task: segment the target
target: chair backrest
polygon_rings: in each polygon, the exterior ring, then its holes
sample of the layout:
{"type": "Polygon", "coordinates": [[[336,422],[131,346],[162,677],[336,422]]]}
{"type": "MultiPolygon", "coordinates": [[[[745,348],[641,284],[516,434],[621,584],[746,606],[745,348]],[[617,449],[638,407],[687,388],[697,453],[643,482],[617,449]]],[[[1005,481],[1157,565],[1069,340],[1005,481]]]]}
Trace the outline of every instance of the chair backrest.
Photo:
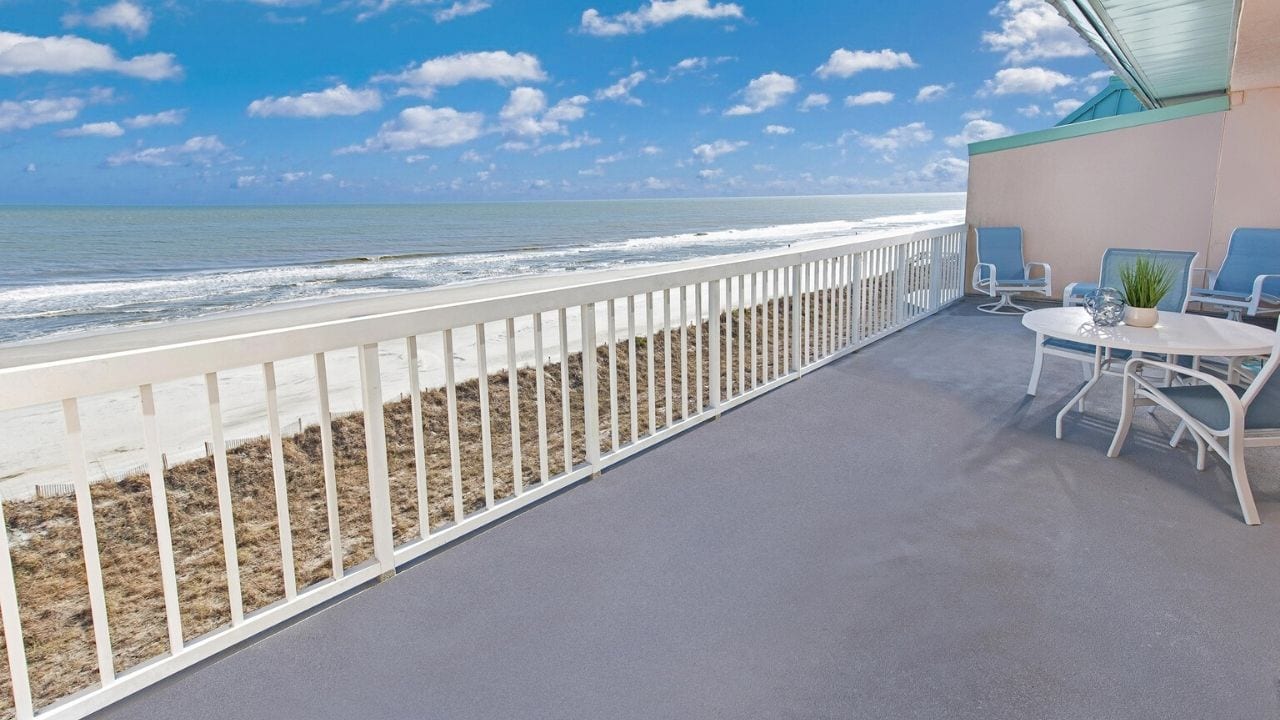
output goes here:
{"type": "Polygon", "coordinates": [[[1120,248],[1109,248],[1103,254],[1099,283],[1099,287],[1109,287],[1123,291],[1120,275],[1121,269],[1132,264],[1139,257],[1145,257],[1171,268],[1174,274],[1174,282],[1170,290],[1158,304],[1157,310],[1173,312],[1184,312],[1191,287],[1191,272],[1198,253],[1191,251],[1180,251],[1120,248]]]}
{"type": "MultiPolygon", "coordinates": [[[[1237,228],[1231,235],[1227,251],[1212,289],[1239,293],[1250,294],[1256,277],[1265,274],[1280,274],[1280,228],[1237,228]]],[[[1269,280],[1264,283],[1264,293],[1280,296],[1280,280],[1269,280]]]]}
{"type": "MultiPolygon", "coordinates": [[[[1021,227],[977,227],[977,262],[996,265],[996,281],[1018,281],[1025,280],[1025,264],[1023,259],[1022,232],[1021,227]]],[[[980,268],[980,277],[984,280],[988,279],[988,271],[984,268],[980,268]]]]}

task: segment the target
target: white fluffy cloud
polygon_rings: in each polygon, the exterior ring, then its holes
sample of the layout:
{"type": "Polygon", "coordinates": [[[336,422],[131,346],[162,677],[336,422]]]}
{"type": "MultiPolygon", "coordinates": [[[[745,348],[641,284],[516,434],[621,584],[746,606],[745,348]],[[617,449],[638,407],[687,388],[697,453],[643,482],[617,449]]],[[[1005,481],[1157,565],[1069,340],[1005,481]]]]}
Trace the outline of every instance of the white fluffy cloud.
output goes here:
{"type": "Polygon", "coordinates": [[[179,165],[194,165],[207,166],[217,163],[236,159],[215,134],[210,136],[195,136],[180,144],[168,146],[144,148],[119,153],[109,156],[106,160],[107,165],[114,167],[132,164],[156,167],[163,167],[179,165]]]}
{"type": "Polygon", "coordinates": [[[537,57],[525,52],[510,53],[505,51],[486,51],[480,52],[460,53],[434,58],[395,74],[378,75],[374,81],[397,82],[403,84],[405,92],[427,97],[434,93],[435,88],[453,86],[470,81],[489,81],[505,84],[544,81],[546,76],[537,57]]]}
{"type": "Polygon", "coordinates": [[[103,6],[92,12],[86,14],[75,12],[65,14],[62,18],[63,26],[68,27],[86,26],[99,29],[117,29],[134,38],[146,36],[151,22],[151,14],[147,9],[129,0],[119,0],[112,4],[103,6]]]}
{"type": "Polygon", "coordinates": [[[1054,113],[1060,116],[1066,116],[1078,109],[1084,102],[1077,99],[1062,99],[1055,102],[1053,108],[1054,113]]]}
{"type": "Polygon", "coordinates": [[[61,137],[118,137],[124,134],[125,130],[117,123],[113,121],[88,123],[78,127],[60,130],[56,134],[61,137]]]}
{"type": "Polygon", "coordinates": [[[182,71],[175,61],[175,56],[169,53],[155,53],[136,56],[127,60],[120,57],[108,46],[72,35],[53,37],[37,37],[0,31],[0,75],[21,75],[40,72],[58,74],[71,74],[90,71],[111,72],[149,80],[169,79],[180,76],[182,71]]]}
{"type": "Polygon", "coordinates": [[[185,119],[186,109],[172,109],[152,114],[141,114],[121,121],[124,126],[131,129],[141,129],[155,126],[174,125],[181,124],[185,119]]]}
{"type": "Polygon", "coordinates": [[[314,118],[332,116],[351,116],[380,109],[383,103],[380,94],[376,89],[354,90],[343,83],[325,90],[305,93],[295,96],[267,97],[252,101],[247,108],[247,114],[256,117],[301,117],[314,118]]]}
{"type": "Polygon", "coordinates": [[[784,103],[787,98],[796,92],[798,85],[795,79],[789,76],[775,72],[771,72],[760,76],[751,81],[742,92],[743,102],[726,110],[724,114],[731,116],[755,114],[784,103]]]}
{"type": "Polygon", "coordinates": [[[650,0],[635,11],[624,12],[613,16],[605,16],[593,8],[585,10],[581,17],[580,30],[587,34],[598,36],[613,36],[640,33],[684,18],[733,20],[744,18],[742,6],[729,2],[713,3],[709,0],[650,0]]]}
{"type": "Polygon", "coordinates": [[[567,133],[566,124],[582,118],[586,111],[585,106],[589,101],[586,96],[579,95],[561,100],[556,105],[549,108],[545,94],[540,90],[528,87],[518,87],[511,92],[508,100],[500,112],[503,129],[520,136],[536,138],[549,133],[567,133]]]}
{"type": "Polygon", "coordinates": [[[770,124],[765,127],[763,131],[765,134],[774,135],[789,135],[794,133],[795,129],[792,127],[775,124],[770,124]]]}
{"type": "Polygon", "coordinates": [[[431,14],[436,23],[448,22],[457,18],[476,14],[491,7],[492,3],[487,0],[459,0],[446,7],[438,9],[431,14]]]}
{"type": "Polygon", "coordinates": [[[693,148],[692,152],[696,156],[703,162],[708,164],[713,162],[720,156],[735,152],[748,145],[747,141],[731,141],[722,139],[718,139],[710,143],[704,143],[693,148]]]}
{"type": "Polygon", "coordinates": [[[859,144],[866,148],[880,152],[890,156],[902,149],[926,143],[933,139],[933,132],[922,122],[915,122],[893,128],[880,135],[869,135],[857,132],[847,133],[839,139],[838,144],[843,145],[851,138],[856,139],[859,144]]]}
{"type": "Polygon", "coordinates": [[[844,101],[846,107],[866,106],[870,105],[885,104],[892,102],[895,96],[892,92],[882,91],[869,91],[855,95],[847,96],[844,101]]]}
{"type": "Polygon", "coordinates": [[[947,145],[954,147],[963,147],[971,143],[994,139],[1007,136],[1013,133],[1012,129],[1000,123],[985,119],[973,119],[968,122],[959,134],[947,137],[945,141],[947,145]]]}
{"type": "Polygon", "coordinates": [[[396,119],[383,123],[376,135],[367,139],[361,144],[339,149],[339,154],[378,151],[409,151],[432,147],[438,148],[462,144],[478,137],[484,132],[484,115],[476,112],[462,112],[450,107],[437,108],[425,105],[404,109],[396,119]]]}
{"type": "Polygon", "coordinates": [[[0,132],[28,129],[38,125],[73,121],[87,104],[85,99],[78,97],[57,97],[33,100],[17,101],[0,101],[0,132]]]}
{"type": "Polygon", "coordinates": [[[969,164],[966,160],[949,155],[944,155],[931,160],[923,166],[914,179],[940,188],[964,188],[969,164]]]}
{"type": "Polygon", "coordinates": [[[1070,85],[1074,82],[1073,78],[1060,72],[1040,67],[1001,68],[993,78],[985,82],[985,92],[996,95],[1021,94],[1041,94],[1051,92],[1058,88],[1070,85]]]}
{"type": "Polygon", "coordinates": [[[890,49],[884,49],[877,51],[851,51],[843,47],[834,51],[826,62],[815,71],[818,76],[824,78],[836,77],[847,78],[859,72],[872,69],[881,70],[891,70],[901,68],[913,68],[918,66],[907,52],[897,52],[890,49]]]}
{"type": "Polygon", "coordinates": [[[1039,59],[1086,56],[1090,52],[1088,46],[1050,4],[1041,0],[1005,0],[996,5],[991,14],[1000,20],[1001,30],[984,32],[982,42],[988,50],[1005,53],[1004,61],[1013,65],[1039,59]]]}
{"type": "Polygon", "coordinates": [[[643,105],[642,101],[630,94],[632,90],[647,78],[647,74],[643,71],[635,71],[619,80],[608,87],[598,90],[595,95],[597,100],[610,100],[638,106],[643,105]]]}
{"type": "Polygon", "coordinates": [[[915,98],[915,102],[919,103],[932,102],[944,98],[952,87],[952,84],[943,85],[937,84],[931,84],[921,87],[918,91],[915,98]]]}
{"type": "Polygon", "coordinates": [[[830,98],[827,94],[819,93],[814,93],[806,96],[799,106],[799,111],[806,112],[812,109],[825,108],[830,104],[830,98]]]}

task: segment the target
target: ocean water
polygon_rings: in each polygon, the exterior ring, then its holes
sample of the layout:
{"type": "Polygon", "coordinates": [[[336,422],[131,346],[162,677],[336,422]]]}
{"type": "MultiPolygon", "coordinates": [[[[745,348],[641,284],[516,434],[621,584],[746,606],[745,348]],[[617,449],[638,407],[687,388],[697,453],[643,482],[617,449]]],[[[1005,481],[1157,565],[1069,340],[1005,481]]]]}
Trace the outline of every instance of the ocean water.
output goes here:
{"type": "Polygon", "coordinates": [[[195,317],[286,302],[415,289],[489,278],[657,262],[747,251],[882,229],[963,221],[965,195],[955,193],[803,197],[406,205],[164,208],[0,207],[0,343],[80,331],[195,317]]]}

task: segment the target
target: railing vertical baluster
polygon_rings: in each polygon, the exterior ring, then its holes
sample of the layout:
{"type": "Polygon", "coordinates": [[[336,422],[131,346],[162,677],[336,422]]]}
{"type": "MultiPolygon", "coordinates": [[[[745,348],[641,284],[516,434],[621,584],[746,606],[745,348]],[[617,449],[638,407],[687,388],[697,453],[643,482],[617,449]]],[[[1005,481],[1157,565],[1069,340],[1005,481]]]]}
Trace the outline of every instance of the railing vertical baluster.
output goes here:
{"type": "Polygon", "coordinates": [[[908,267],[907,244],[899,244],[897,248],[897,280],[895,284],[895,300],[896,310],[895,325],[899,325],[905,322],[906,316],[907,283],[908,277],[907,273],[908,267]]]}
{"type": "Polygon", "coordinates": [[[704,408],[703,391],[703,339],[702,284],[698,282],[695,286],[694,300],[695,308],[695,323],[694,327],[695,349],[695,407],[698,414],[702,413],[704,408]]]}
{"type": "Polygon", "coordinates": [[[791,266],[791,294],[788,302],[790,306],[789,321],[791,333],[790,344],[790,354],[793,359],[792,368],[797,375],[802,375],[805,364],[808,345],[808,337],[803,326],[803,299],[802,278],[805,266],[801,263],[791,266]]]}
{"type": "Polygon", "coordinates": [[[616,299],[611,298],[607,302],[607,321],[609,376],[609,401],[611,445],[611,451],[617,451],[620,446],[620,433],[617,402],[618,369],[617,362],[616,299]]]}
{"type": "Polygon", "coordinates": [[[849,320],[850,332],[850,343],[855,345],[860,342],[861,338],[862,307],[861,276],[860,268],[863,255],[859,253],[855,253],[850,256],[850,285],[849,289],[850,299],[850,316],[849,320]]]}
{"type": "Polygon", "coordinates": [[[761,303],[760,308],[762,320],[761,331],[762,342],[761,357],[761,372],[763,381],[767,384],[770,379],[770,337],[769,333],[771,306],[771,270],[765,270],[760,273],[761,293],[761,303]]]}
{"type": "Polygon", "coordinates": [[[645,294],[646,300],[646,364],[647,380],[646,384],[648,419],[648,434],[653,435],[656,430],[656,392],[654,348],[655,344],[654,311],[654,300],[652,291],[645,294]]]}
{"type": "Polygon", "coordinates": [[[558,337],[560,348],[561,376],[561,412],[562,428],[563,472],[567,474],[573,469],[573,447],[571,409],[571,393],[569,375],[568,319],[567,308],[560,308],[558,312],[558,337]]]}
{"type": "Polygon", "coordinates": [[[782,364],[782,374],[790,374],[792,365],[795,347],[792,341],[792,327],[791,312],[794,272],[794,265],[790,268],[784,267],[779,270],[779,277],[781,281],[779,296],[780,304],[780,317],[782,324],[781,338],[785,343],[785,347],[780,349],[782,364]]]}
{"type": "Polygon", "coordinates": [[[154,524],[156,531],[170,652],[174,656],[183,649],[183,635],[170,523],[164,474],[164,460],[161,449],[152,384],[146,384],[139,387],[143,423],[144,443],[147,455],[154,524]]]}
{"type": "Polygon", "coordinates": [[[8,529],[3,510],[3,499],[0,499],[0,615],[3,619],[3,631],[10,674],[16,720],[31,720],[34,714],[34,706],[30,685],[30,679],[20,615],[8,535],[8,529]]]}
{"type": "Polygon", "coordinates": [[[547,435],[547,419],[545,369],[545,364],[548,358],[545,354],[543,330],[543,320],[542,311],[533,313],[534,346],[535,360],[535,383],[537,412],[539,463],[539,483],[546,483],[549,478],[549,455],[547,435]]]}
{"type": "Polygon", "coordinates": [[[942,236],[929,238],[929,310],[936,310],[942,306],[942,236]]]}
{"type": "Polygon", "coordinates": [[[810,331],[812,314],[809,307],[809,296],[805,294],[808,290],[808,280],[811,276],[811,266],[808,262],[799,266],[799,272],[795,280],[796,292],[794,299],[800,309],[796,316],[796,321],[801,324],[801,333],[803,340],[803,347],[796,348],[799,353],[799,358],[796,364],[799,370],[809,363],[810,331]]]}
{"type": "Polygon", "coordinates": [[[782,374],[782,368],[780,362],[779,327],[783,322],[780,312],[783,289],[780,282],[782,269],[774,268],[770,273],[772,277],[771,310],[773,316],[772,337],[773,354],[772,359],[772,379],[777,380],[782,374]]]}
{"type": "Polygon", "coordinates": [[[71,470],[85,567],[93,628],[101,683],[104,687],[113,684],[115,677],[114,666],[97,535],[79,412],[77,398],[67,398],[63,402],[67,453],[71,470]]]}
{"type": "Polygon", "coordinates": [[[828,316],[825,328],[828,355],[833,354],[836,349],[837,307],[836,284],[836,258],[828,258],[826,262],[826,272],[827,288],[824,295],[828,312],[828,316]]]}
{"type": "Polygon", "coordinates": [[[474,328],[476,343],[476,355],[477,361],[479,407],[482,443],[482,461],[485,507],[490,510],[494,505],[494,476],[491,421],[489,397],[489,382],[487,362],[487,343],[484,323],[477,323],[474,328]]]}
{"type": "Polygon", "coordinates": [[[746,365],[748,361],[748,357],[745,351],[747,304],[748,300],[745,289],[745,275],[738,275],[738,282],[738,393],[742,394],[747,391],[746,382],[746,365]]]}
{"type": "Polygon", "coordinates": [[[601,470],[600,459],[601,452],[599,426],[598,370],[597,369],[596,314],[594,302],[580,306],[580,325],[582,344],[583,402],[585,457],[593,476],[598,476],[601,470]]]}
{"type": "Polygon", "coordinates": [[[713,280],[708,282],[709,323],[708,340],[709,366],[708,381],[710,409],[719,417],[721,400],[720,361],[721,345],[720,317],[721,313],[720,302],[720,280],[713,280]]]}
{"type": "Polygon", "coordinates": [[[227,570],[228,596],[232,627],[243,623],[243,606],[238,559],[224,431],[220,406],[220,391],[216,372],[205,375],[210,416],[213,451],[224,559],[227,570]]]}
{"type": "MultiPolygon", "coordinates": [[[[725,358],[724,365],[724,377],[725,391],[723,397],[726,401],[734,396],[733,389],[733,362],[734,358],[733,337],[733,281],[731,277],[724,280],[725,297],[724,308],[724,345],[723,350],[725,358]]],[[[717,382],[720,382],[719,374],[717,374],[717,382]]],[[[720,373],[718,365],[715,372],[720,373]]]]}
{"type": "Polygon", "coordinates": [[[521,440],[519,386],[519,371],[517,360],[515,318],[506,318],[506,339],[510,424],[512,451],[513,493],[517,495],[523,494],[523,462],[521,440]]]}
{"type": "Polygon", "coordinates": [[[756,272],[752,272],[750,278],[750,301],[751,305],[750,320],[750,344],[751,348],[750,357],[751,366],[750,370],[751,388],[756,389],[759,383],[758,362],[759,330],[758,331],[759,315],[758,307],[759,299],[759,289],[756,272]]]}
{"type": "Polygon", "coordinates": [[[671,293],[669,288],[663,288],[663,346],[664,368],[664,406],[666,427],[670,427],[673,423],[673,379],[672,374],[673,364],[671,340],[671,293]]]}
{"type": "Polygon", "coordinates": [[[454,524],[462,522],[465,514],[461,469],[458,408],[453,333],[453,329],[444,329],[442,336],[448,419],[448,429],[450,448],[451,476],[454,524]]]}
{"type": "Polygon", "coordinates": [[[377,343],[369,343],[358,347],[363,397],[366,453],[369,482],[372,534],[374,549],[374,558],[380,569],[380,577],[385,578],[395,575],[394,547],[382,388],[382,383],[377,343]]]}
{"type": "Polygon", "coordinates": [[[296,598],[297,591],[293,552],[292,531],[288,501],[287,483],[285,472],[277,390],[274,363],[268,362],[263,364],[263,371],[268,419],[270,450],[277,517],[278,533],[282,564],[281,569],[286,601],[296,598]]]}
{"type": "Polygon", "coordinates": [[[415,472],[415,483],[417,499],[419,532],[421,538],[427,538],[429,533],[429,509],[426,465],[424,424],[420,375],[420,364],[417,337],[411,335],[406,338],[406,354],[413,429],[415,472]]]}
{"type": "Polygon", "coordinates": [[[627,298],[628,366],[630,442],[636,442],[639,437],[638,381],[637,374],[637,353],[636,349],[637,341],[637,330],[634,295],[629,295],[627,298]]]}
{"type": "MultiPolygon", "coordinates": [[[[344,553],[341,536],[333,437],[326,361],[324,353],[315,353],[314,359],[319,405],[319,417],[322,451],[322,460],[325,483],[325,493],[331,552],[331,566],[334,580],[344,576],[344,553]]],[[[424,526],[424,538],[426,530],[424,526]]]]}
{"type": "Polygon", "coordinates": [[[680,353],[681,420],[689,418],[688,377],[688,338],[687,285],[681,285],[679,291],[680,353]]]}

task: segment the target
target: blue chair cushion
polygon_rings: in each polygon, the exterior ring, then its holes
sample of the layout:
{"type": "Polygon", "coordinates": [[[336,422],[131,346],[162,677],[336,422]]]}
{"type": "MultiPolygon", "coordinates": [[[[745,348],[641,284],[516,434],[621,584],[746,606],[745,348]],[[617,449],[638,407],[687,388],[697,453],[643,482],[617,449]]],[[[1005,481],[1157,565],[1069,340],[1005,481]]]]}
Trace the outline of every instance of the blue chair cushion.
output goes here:
{"type": "MultiPolygon", "coordinates": [[[[1096,346],[1094,345],[1056,338],[1048,338],[1043,341],[1043,346],[1048,347],[1075,352],[1092,357],[1096,351],[1096,346]]],[[[1131,351],[1119,349],[1115,349],[1111,351],[1111,358],[1116,359],[1126,360],[1133,355],[1131,351]]]]}
{"type": "MultiPolygon", "coordinates": [[[[1207,298],[1211,303],[1213,298],[1244,302],[1249,300],[1251,296],[1251,292],[1239,292],[1217,289],[1198,289],[1193,292],[1193,298],[1207,298]]],[[[1264,293],[1262,297],[1262,302],[1273,304],[1280,304],[1280,297],[1264,293]]]]}
{"type": "MultiPolygon", "coordinates": [[[[1163,393],[1196,419],[1211,429],[1222,431],[1229,427],[1229,414],[1227,405],[1218,391],[1208,385],[1181,385],[1162,389],[1163,393]]],[[[1280,428],[1280,388],[1268,383],[1247,409],[1245,420],[1245,429],[1271,429],[1280,428]]],[[[1232,385],[1233,389],[1239,397],[1245,392],[1246,388],[1232,385]]]]}
{"type": "Polygon", "coordinates": [[[1079,282],[1072,285],[1071,297],[1082,297],[1095,290],[1099,287],[1097,283],[1091,283],[1079,282]]]}

